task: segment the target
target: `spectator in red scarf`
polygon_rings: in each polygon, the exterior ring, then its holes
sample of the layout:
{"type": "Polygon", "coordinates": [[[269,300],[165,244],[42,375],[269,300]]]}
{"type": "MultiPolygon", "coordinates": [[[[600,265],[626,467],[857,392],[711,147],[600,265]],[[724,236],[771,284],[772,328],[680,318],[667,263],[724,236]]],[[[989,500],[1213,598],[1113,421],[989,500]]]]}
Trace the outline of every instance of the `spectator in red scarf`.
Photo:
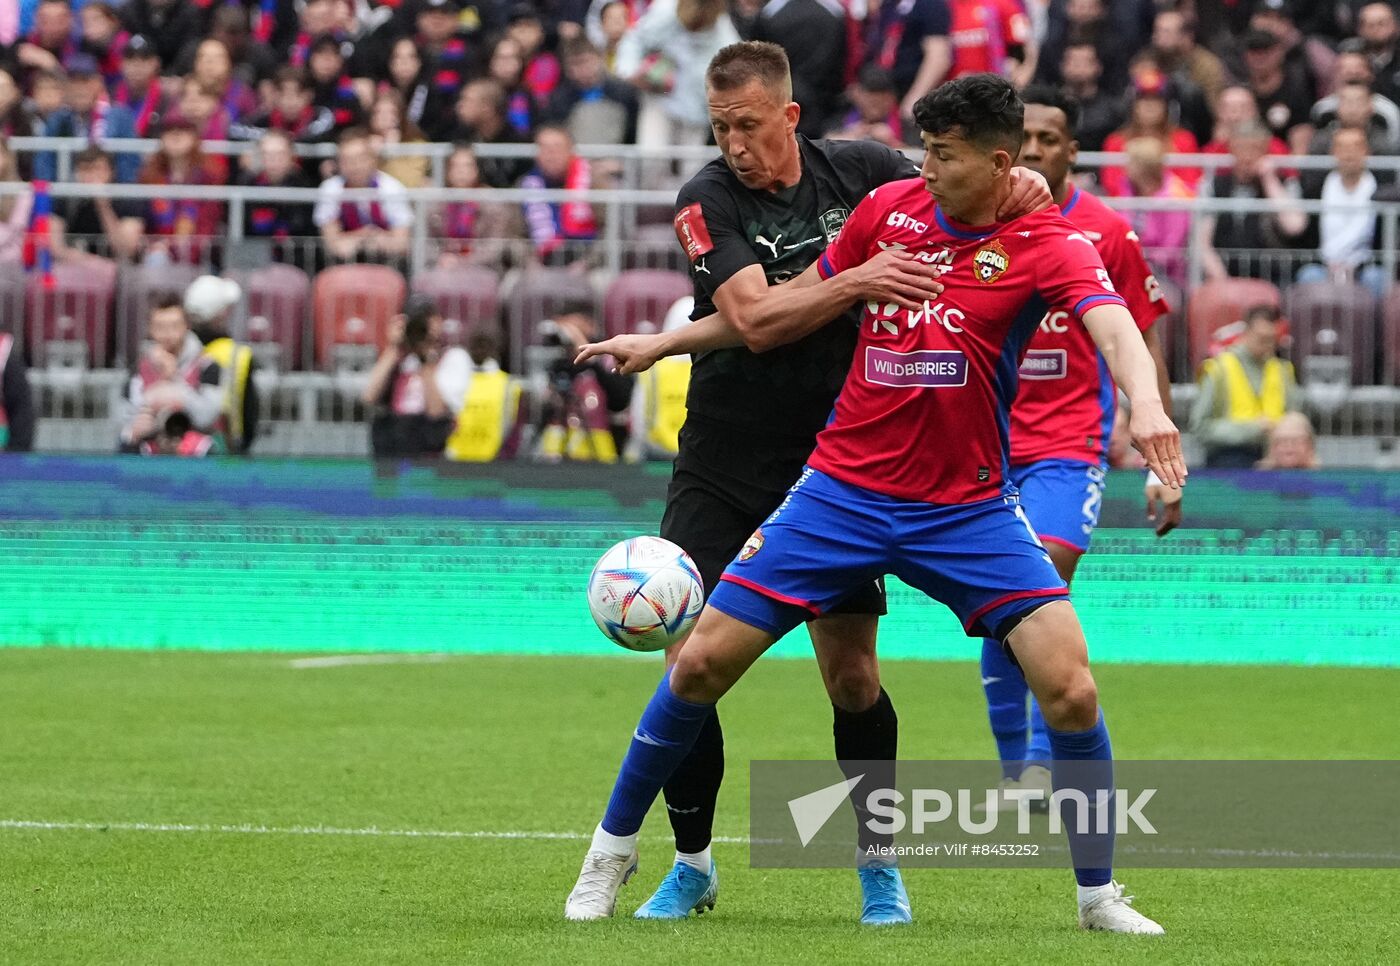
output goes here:
{"type": "Polygon", "coordinates": [[[269,131],[277,131],[287,134],[295,143],[315,143],[329,140],[335,133],[335,120],[330,110],[313,105],[313,90],[309,75],[304,68],[285,66],[275,74],[271,109],[251,119],[236,123],[231,128],[231,137],[237,140],[257,140],[269,131]]]}
{"type": "MultiPolygon", "coordinates": [[[[161,198],[147,202],[146,227],[148,238],[148,255],[161,252],[172,261],[197,261],[210,240],[221,233],[223,215],[221,202],[197,199],[161,198]]],[[[162,125],[159,148],[147,161],[141,172],[141,183],[152,185],[179,185],[200,186],[220,184],[216,168],[201,151],[198,133],[191,121],[177,115],[167,117],[162,125]]]]}
{"type": "Polygon", "coordinates": [[[466,82],[478,73],[479,43],[476,36],[463,30],[461,16],[462,6],[459,0],[423,0],[416,18],[416,41],[435,91],[445,100],[454,101],[466,82]]]}
{"type": "Polygon", "coordinates": [[[388,79],[379,85],[379,90],[395,90],[404,101],[406,118],[422,129],[431,140],[442,141],[452,125],[451,104],[437,89],[428,75],[418,46],[412,37],[402,37],[391,43],[383,74],[388,79]]]}
{"type": "Polygon", "coordinates": [[[407,253],[413,216],[402,183],[379,170],[369,131],[362,128],[351,128],[341,134],[338,140],[337,165],[339,173],[323,182],[312,218],[321,233],[326,250],[333,260],[341,262],[372,261],[401,258],[407,253]],[[367,201],[345,200],[344,192],[356,189],[373,189],[377,197],[367,201]]]}
{"type": "Polygon", "coordinates": [[[21,86],[31,94],[36,72],[60,70],[67,58],[79,51],[73,36],[73,16],[68,0],[41,0],[34,14],[34,29],[17,47],[15,54],[16,62],[21,72],[21,86]]]}
{"type": "MultiPolygon", "coordinates": [[[[78,53],[69,57],[65,66],[68,76],[65,92],[65,107],[48,119],[44,132],[48,137],[78,137],[96,141],[113,138],[130,138],[136,136],[134,117],[127,108],[110,102],[97,62],[90,55],[78,53]]],[[[116,155],[116,171],[119,182],[128,183],[134,180],[140,165],[139,156],[132,154],[116,155]]],[[[43,152],[36,156],[34,168],[35,179],[53,181],[57,174],[56,158],[52,152],[43,152]]]]}
{"type": "MultiPolygon", "coordinates": [[[[1195,153],[1200,149],[1195,136],[1175,123],[1170,116],[1171,96],[1170,82],[1165,75],[1155,70],[1139,72],[1134,81],[1135,94],[1127,123],[1104,140],[1103,150],[1107,152],[1122,152],[1129,141],[1139,138],[1153,138],[1160,142],[1167,153],[1195,153]]],[[[1123,168],[1115,166],[1102,168],[1100,182],[1108,193],[1117,196],[1127,196],[1131,191],[1123,168]]],[[[1201,177],[1201,170],[1191,166],[1168,169],[1193,190],[1201,177]]]]}
{"type": "MultiPolygon", "coordinates": [[[[228,111],[221,103],[217,92],[191,76],[184,80],[179,101],[168,116],[178,116],[190,122],[202,141],[223,141],[229,139],[230,121],[228,111]]],[[[210,155],[207,159],[208,168],[218,184],[227,183],[229,169],[228,159],[220,155],[210,155]]]]}
{"type": "Polygon", "coordinates": [[[110,92],[121,80],[122,50],[130,35],[121,28],[120,20],[114,7],[101,0],[90,0],[82,9],[80,14],[81,34],[80,48],[97,60],[104,79],[110,92]]]}
{"type": "Polygon", "coordinates": [[[365,121],[365,110],[356,93],[352,82],[346,71],[348,57],[354,46],[338,35],[329,33],[317,36],[309,46],[308,67],[314,90],[313,102],[316,106],[331,111],[337,130],[363,125],[365,121]]]}
{"type": "MultiPolygon", "coordinates": [[[[315,259],[296,241],[316,234],[309,204],[253,200],[244,206],[244,236],[250,240],[262,239],[270,243],[271,260],[306,267],[315,259]]],[[[290,137],[282,131],[268,131],[258,143],[256,170],[244,172],[238,180],[239,184],[267,188],[308,188],[313,185],[297,162],[290,137]]]]}
{"type": "Polygon", "coordinates": [[[561,68],[559,60],[546,46],[546,33],[544,25],[534,5],[528,2],[513,4],[508,14],[506,35],[519,43],[524,66],[521,77],[521,85],[529,93],[537,107],[544,107],[561,80],[561,68]]]}
{"type": "MultiPolygon", "coordinates": [[[[597,221],[592,207],[584,201],[552,202],[540,200],[524,202],[523,209],[528,231],[539,259],[550,264],[568,263],[581,253],[580,247],[568,243],[594,240],[597,235],[597,221]]],[[[537,151],[535,166],[520,181],[520,187],[526,189],[555,189],[586,190],[592,187],[591,170],[587,160],[574,154],[575,143],[566,128],[551,124],[540,127],[534,139],[537,151]]]]}
{"type": "Polygon", "coordinates": [[[165,85],[160,75],[162,65],[156,44],[148,37],[138,34],[129,38],[124,45],[121,66],[121,79],[113,93],[113,103],[123,105],[133,113],[136,133],[141,137],[153,137],[159,128],[162,115],[174,92],[173,88],[165,85]]]}
{"type": "Polygon", "coordinates": [[[223,42],[215,39],[206,39],[198,44],[189,76],[203,87],[213,93],[231,122],[256,113],[260,105],[255,91],[244,79],[235,72],[232,54],[223,42]]]}

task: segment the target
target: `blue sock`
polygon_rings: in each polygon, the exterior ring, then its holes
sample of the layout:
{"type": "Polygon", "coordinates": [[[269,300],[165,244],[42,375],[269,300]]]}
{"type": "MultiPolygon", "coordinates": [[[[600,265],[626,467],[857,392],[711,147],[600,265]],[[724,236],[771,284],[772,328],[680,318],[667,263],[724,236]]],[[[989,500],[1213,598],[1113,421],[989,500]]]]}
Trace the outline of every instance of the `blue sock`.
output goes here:
{"type": "Polygon", "coordinates": [[[714,711],[714,705],[693,703],[676,697],[670,690],[670,674],[669,669],[643,713],[621,767],[601,825],[608,834],[623,836],[634,835],[639,831],[646,814],[665,783],[689,752],[706,720],[714,711]]]}
{"type": "Polygon", "coordinates": [[[1088,887],[1105,885],[1111,881],[1114,839],[1113,822],[1113,770],[1111,744],[1101,711],[1096,725],[1089,730],[1077,732],[1061,732],[1047,726],[1046,731],[1053,756],[1052,771],[1055,790],[1075,789],[1084,793],[1089,803],[1086,835],[1078,832],[1078,803],[1061,799],[1060,815],[1067,832],[1078,885],[1088,887]],[[1099,808],[1096,803],[1096,791],[1105,788],[1110,792],[1105,805],[1109,812],[1105,833],[1096,832],[1099,808]]]}
{"type": "Polygon", "coordinates": [[[1037,702],[1032,695],[1030,702],[1030,737],[1026,754],[1026,764],[1037,764],[1049,768],[1052,758],[1050,743],[1045,722],[1037,702]]]}
{"type": "Polygon", "coordinates": [[[1000,641],[984,638],[981,662],[982,681],[986,697],[991,729],[997,745],[1004,777],[1015,780],[1020,774],[1027,756],[1027,705],[1028,689],[1023,675],[1006,654],[1000,641]]]}

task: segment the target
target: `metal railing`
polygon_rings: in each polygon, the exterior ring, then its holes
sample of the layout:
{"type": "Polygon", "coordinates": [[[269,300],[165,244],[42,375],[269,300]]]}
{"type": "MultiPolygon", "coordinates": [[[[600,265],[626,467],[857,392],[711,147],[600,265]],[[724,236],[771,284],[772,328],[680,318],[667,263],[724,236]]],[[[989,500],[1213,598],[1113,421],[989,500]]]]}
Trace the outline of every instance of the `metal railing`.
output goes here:
{"type": "MultiPolygon", "coordinates": [[[[535,325],[570,287],[603,309],[610,282],[628,269],[659,268],[681,273],[686,267],[669,225],[675,192],[664,190],[553,191],[421,188],[405,194],[415,216],[410,250],[396,266],[414,289],[438,275],[475,271],[493,291],[486,306],[462,304],[450,333],[454,338],[482,319],[502,322],[512,371],[525,371],[535,340],[535,325]],[[599,216],[599,239],[565,245],[548,271],[526,238],[515,236],[475,240],[472,256],[464,259],[431,230],[434,207],[455,200],[513,207],[534,199],[588,201],[599,216]]],[[[313,275],[328,263],[318,238],[258,239],[245,236],[243,213],[249,203],[315,204],[318,189],[265,189],[253,187],[53,184],[54,198],[190,198],[224,203],[229,231],[185,245],[188,260],[165,265],[133,263],[121,266],[106,297],[51,305],[31,277],[0,272],[0,326],[27,334],[47,417],[74,426],[105,418],[107,393],[124,384],[123,370],[139,350],[149,299],[157,292],[180,287],[200,271],[221,271],[243,277],[270,265],[298,266],[313,275]]],[[[1359,293],[1353,303],[1310,302],[1295,281],[1301,268],[1319,261],[1310,249],[1221,251],[1233,274],[1267,279],[1282,289],[1294,329],[1293,353],[1316,425],[1327,436],[1390,438],[1396,436],[1400,393],[1400,296],[1395,293],[1400,202],[1359,206],[1377,216],[1382,243],[1374,254],[1381,288],[1378,299],[1359,293]]],[[[361,427],[317,435],[316,426],[354,426],[364,413],[355,401],[361,378],[345,360],[365,361],[363,352],[342,358],[317,350],[326,333],[317,326],[309,279],[294,308],[281,309],[265,292],[258,312],[246,302],[237,319],[237,335],[254,339],[263,362],[266,416],[280,437],[319,451],[362,451],[361,427]]],[[[1190,242],[1181,249],[1147,251],[1169,288],[1174,313],[1165,327],[1174,379],[1189,384],[1206,346],[1199,326],[1187,325],[1187,302],[1205,280],[1204,249],[1190,242]]],[[[1225,198],[1108,200],[1128,217],[1138,212],[1177,212],[1190,221],[1189,239],[1196,239],[1202,219],[1231,214],[1275,214],[1280,206],[1271,201],[1225,198]]],[[[1339,209],[1312,199],[1289,203],[1309,216],[1339,209]]],[[[0,196],[28,191],[23,183],[0,183],[0,196]]],[[[345,192],[346,201],[373,198],[373,190],[345,192]]],[[[88,426],[76,439],[85,447],[94,439],[88,426]]],[[[98,247],[99,239],[69,239],[98,247]]]]}

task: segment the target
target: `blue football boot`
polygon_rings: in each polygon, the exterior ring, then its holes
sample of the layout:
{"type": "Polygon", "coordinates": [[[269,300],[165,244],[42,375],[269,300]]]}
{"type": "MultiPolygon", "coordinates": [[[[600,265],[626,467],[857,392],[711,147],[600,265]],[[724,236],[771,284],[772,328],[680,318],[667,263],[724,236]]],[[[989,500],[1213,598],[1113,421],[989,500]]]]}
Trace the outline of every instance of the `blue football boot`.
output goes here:
{"type": "Polygon", "coordinates": [[[861,924],[880,926],[912,923],[911,907],[898,867],[891,865],[871,865],[858,868],[863,900],[861,918],[861,924]]]}
{"type": "Polygon", "coordinates": [[[693,909],[698,915],[714,908],[717,899],[718,879],[716,867],[712,860],[709,875],[701,874],[689,865],[678,861],[664,879],[656,891],[635,913],[636,919],[685,919],[693,909]]]}

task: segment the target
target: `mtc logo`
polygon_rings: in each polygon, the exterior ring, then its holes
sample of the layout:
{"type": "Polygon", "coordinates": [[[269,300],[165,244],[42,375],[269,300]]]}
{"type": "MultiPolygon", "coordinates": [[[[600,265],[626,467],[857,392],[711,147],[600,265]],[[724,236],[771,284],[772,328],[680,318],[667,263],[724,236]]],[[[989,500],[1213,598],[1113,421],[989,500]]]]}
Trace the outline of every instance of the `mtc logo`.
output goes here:
{"type": "Polygon", "coordinates": [[[887,226],[894,228],[905,228],[920,233],[927,233],[929,224],[916,220],[903,212],[895,211],[888,216],[887,226]]]}

